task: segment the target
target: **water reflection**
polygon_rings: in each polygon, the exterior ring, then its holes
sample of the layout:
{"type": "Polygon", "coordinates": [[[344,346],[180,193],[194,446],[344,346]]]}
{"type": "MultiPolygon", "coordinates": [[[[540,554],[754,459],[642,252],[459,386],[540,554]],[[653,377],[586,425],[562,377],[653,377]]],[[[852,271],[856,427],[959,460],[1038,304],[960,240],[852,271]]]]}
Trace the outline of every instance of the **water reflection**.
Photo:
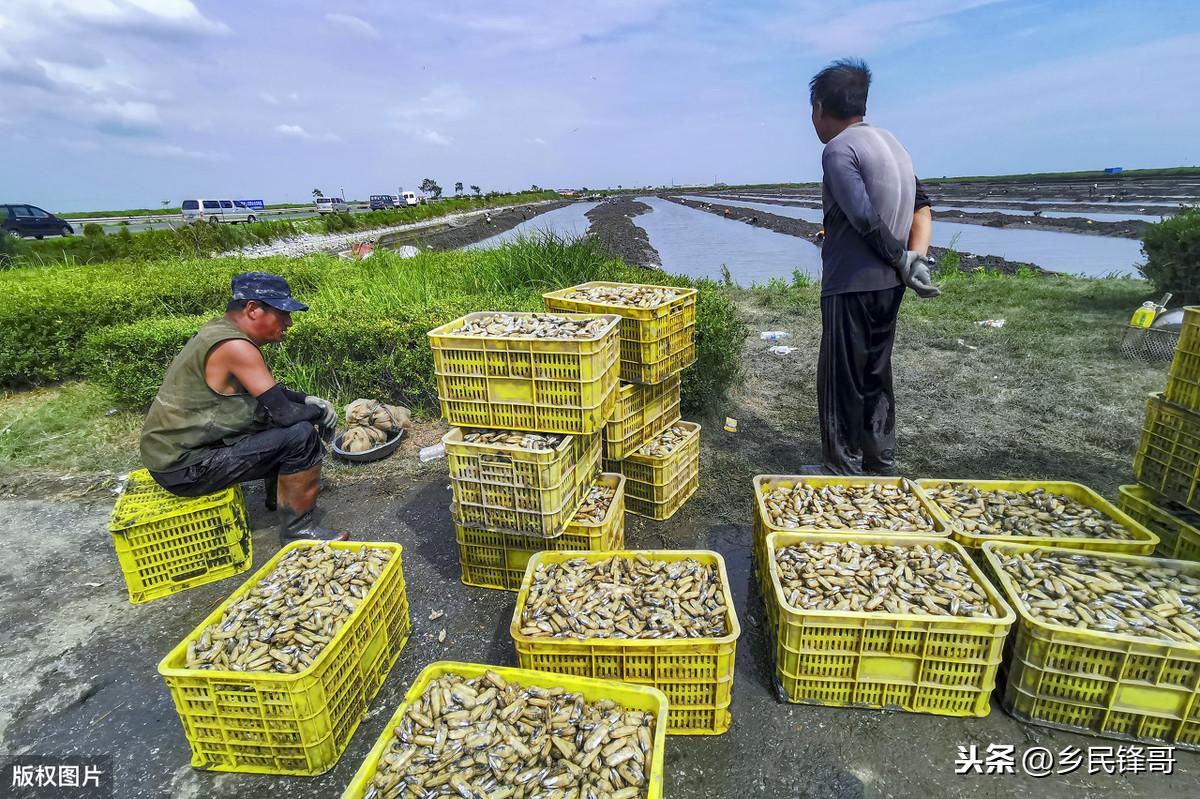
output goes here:
{"type": "Polygon", "coordinates": [[[494,247],[522,236],[529,236],[544,232],[567,237],[579,237],[586,234],[590,223],[585,214],[600,203],[594,202],[571,203],[573,204],[552,210],[522,222],[513,228],[470,245],[466,249],[484,249],[494,247]]]}

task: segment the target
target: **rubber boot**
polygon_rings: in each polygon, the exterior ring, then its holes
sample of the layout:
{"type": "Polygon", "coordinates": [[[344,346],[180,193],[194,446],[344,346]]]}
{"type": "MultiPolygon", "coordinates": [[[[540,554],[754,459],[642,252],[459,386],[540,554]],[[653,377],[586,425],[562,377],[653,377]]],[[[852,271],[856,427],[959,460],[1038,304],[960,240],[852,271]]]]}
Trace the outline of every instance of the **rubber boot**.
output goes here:
{"type": "Polygon", "coordinates": [[[291,474],[279,474],[278,479],[278,509],[281,515],[279,531],[281,545],[300,540],[345,540],[349,538],[348,533],[340,533],[321,526],[318,521],[318,514],[315,507],[319,485],[320,465],[302,472],[291,474]]]}

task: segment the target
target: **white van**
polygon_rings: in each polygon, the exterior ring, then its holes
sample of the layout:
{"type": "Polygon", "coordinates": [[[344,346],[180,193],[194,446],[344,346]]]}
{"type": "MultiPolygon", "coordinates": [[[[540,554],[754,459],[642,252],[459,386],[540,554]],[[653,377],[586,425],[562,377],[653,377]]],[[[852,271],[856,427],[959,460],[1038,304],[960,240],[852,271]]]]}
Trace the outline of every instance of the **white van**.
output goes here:
{"type": "Polygon", "coordinates": [[[317,197],[315,200],[315,209],[318,214],[349,212],[349,205],[340,197],[317,197]]]}
{"type": "Polygon", "coordinates": [[[184,200],[181,206],[181,213],[185,222],[202,221],[213,223],[224,223],[253,222],[257,220],[256,211],[248,207],[241,201],[225,199],[191,199],[184,200]]]}
{"type": "Polygon", "coordinates": [[[415,206],[419,204],[419,201],[415,192],[404,192],[402,196],[403,200],[403,205],[410,206],[415,206]]]}

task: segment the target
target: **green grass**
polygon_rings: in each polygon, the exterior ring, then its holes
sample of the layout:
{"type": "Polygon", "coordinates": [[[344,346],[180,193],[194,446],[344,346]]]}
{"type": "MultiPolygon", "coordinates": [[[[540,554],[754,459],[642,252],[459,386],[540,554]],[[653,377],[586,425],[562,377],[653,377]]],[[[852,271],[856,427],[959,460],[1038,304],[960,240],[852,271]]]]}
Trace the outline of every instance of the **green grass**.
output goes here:
{"type": "Polygon", "coordinates": [[[29,469],[54,469],[60,471],[93,471],[98,469],[119,470],[136,467],[138,460],[138,435],[142,421],[142,413],[114,409],[115,401],[108,390],[92,384],[76,382],[28,392],[0,394],[0,475],[9,475],[29,469]]]}

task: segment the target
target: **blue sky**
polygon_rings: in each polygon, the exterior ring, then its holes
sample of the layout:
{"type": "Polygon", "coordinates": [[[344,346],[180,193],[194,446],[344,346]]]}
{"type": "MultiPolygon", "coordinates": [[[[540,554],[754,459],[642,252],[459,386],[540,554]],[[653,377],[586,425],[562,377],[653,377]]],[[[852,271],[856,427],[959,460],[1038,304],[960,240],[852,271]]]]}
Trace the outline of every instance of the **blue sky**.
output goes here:
{"type": "Polygon", "coordinates": [[[886,2],[675,2],[668,0],[381,2],[374,0],[6,0],[0,8],[0,200],[33,202],[55,210],[148,207],[204,194],[299,202],[315,187],[355,197],[416,186],[423,177],[490,188],[807,180],[819,178],[820,148],[809,122],[806,81],[830,59],[850,55],[866,57],[875,74],[867,119],[894,131],[909,149],[921,176],[1200,164],[1200,4],[1193,2],[1061,2],[1049,0],[898,0],[886,2]]]}

